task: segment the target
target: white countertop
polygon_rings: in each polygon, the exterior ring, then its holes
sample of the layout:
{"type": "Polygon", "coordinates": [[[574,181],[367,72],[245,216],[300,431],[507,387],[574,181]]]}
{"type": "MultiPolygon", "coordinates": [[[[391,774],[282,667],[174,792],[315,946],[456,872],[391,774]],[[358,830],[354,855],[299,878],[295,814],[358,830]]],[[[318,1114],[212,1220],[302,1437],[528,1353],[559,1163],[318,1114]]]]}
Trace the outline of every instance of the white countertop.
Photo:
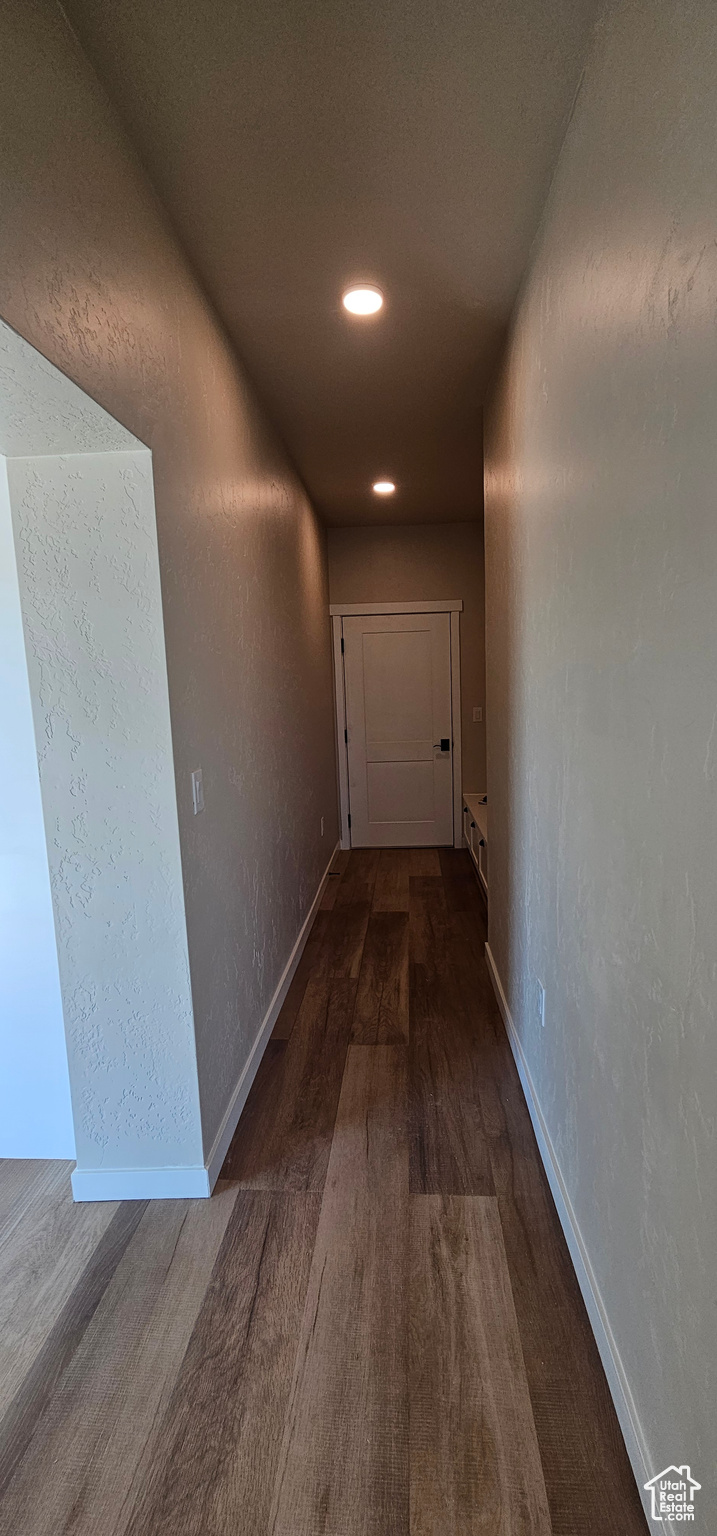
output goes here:
{"type": "Polygon", "coordinates": [[[488,839],[488,807],[482,795],[464,793],[463,798],[464,803],[487,845],[488,839]]]}

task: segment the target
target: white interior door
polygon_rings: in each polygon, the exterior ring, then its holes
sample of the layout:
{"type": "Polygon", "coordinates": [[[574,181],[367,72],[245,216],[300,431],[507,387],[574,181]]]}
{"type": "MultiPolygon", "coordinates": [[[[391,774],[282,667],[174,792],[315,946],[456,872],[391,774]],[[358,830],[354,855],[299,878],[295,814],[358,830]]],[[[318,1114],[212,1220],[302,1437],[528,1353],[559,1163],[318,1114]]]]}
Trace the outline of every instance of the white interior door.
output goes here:
{"type": "Polygon", "coordinates": [[[344,617],[343,624],[348,770],[352,847],[442,845],[453,844],[453,798],[450,617],[445,613],[344,617]]]}

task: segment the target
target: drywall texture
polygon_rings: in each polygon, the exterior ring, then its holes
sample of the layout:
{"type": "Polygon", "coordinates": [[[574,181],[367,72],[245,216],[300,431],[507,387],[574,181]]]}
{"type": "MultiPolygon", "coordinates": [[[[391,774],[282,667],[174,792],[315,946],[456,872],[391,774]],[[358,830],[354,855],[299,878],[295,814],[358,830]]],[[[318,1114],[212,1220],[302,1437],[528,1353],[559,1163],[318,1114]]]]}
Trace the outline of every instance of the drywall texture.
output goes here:
{"type": "Polygon", "coordinates": [[[664,0],[626,0],[608,7],[598,31],[521,300],[486,435],[486,537],[491,865],[490,941],[634,1398],[650,1468],[688,1461],[701,1483],[696,1528],[717,1530],[717,1335],[715,1328],[717,1121],[717,898],[714,830],[717,823],[717,348],[715,344],[717,160],[717,10],[703,3],[675,7],[664,0]],[[546,985],[546,1029],[538,1024],[537,979],[546,985]]]}
{"type": "Polygon", "coordinates": [[[3,744],[3,793],[0,799],[0,1157],[73,1158],[74,1139],[65,1038],[47,855],[5,459],[0,458],[0,739],[3,744]]]}
{"type": "Polygon", "coordinates": [[[2,846],[9,859],[6,925],[11,951],[2,975],[2,1084],[10,1102],[1,1123],[10,1156],[71,1155],[74,1146],[80,1169],[202,1165],[202,1146],[164,645],[151,455],[142,444],[8,326],[0,323],[0,444],[4,477],[2,702],[5,781],[2,846]]]}
{"type": "Polygon", "coordinates": [[[457,523],[445,524],[375,527],[333,528],[328,531],[330,599],[332,603],[375,602],[379,603],[462,598],[465,606],[460,616],[462,761],[464,791],[483,791],[486,783],[485,746],[485,643],[483,533],[482,524],[457,523]],[[483,709],[483,723],[473,722],[473,710],[477,705],[483,709]]]}
{"type": "Polygon", "coordinates": [[[0,323],[0,450],[6,457],[16,457],[142,449],[144,445],[7,324],[0,323]]]}
{"type": "Polygon", "coordinates": [[[195,1050],[175,794],[150,453],[130,452],[7,459],[7,468],[52,891],[79,1169],[202,1165],[202,1152],[195,1050]]]}
{"type": "Polygon", "coordinates": [[[338,835],[324,534],[284,453],[264,419],[223,332],[191,272],[91,69],[52,0],[9,0],[0,19],[0,116],[4,145],[0,176],[0,314],[152,450],[175,771],[205,1152],[209,1150],[338,835]],[[193,817],[190,774],[203,769],[206,811],[193,817]]]}

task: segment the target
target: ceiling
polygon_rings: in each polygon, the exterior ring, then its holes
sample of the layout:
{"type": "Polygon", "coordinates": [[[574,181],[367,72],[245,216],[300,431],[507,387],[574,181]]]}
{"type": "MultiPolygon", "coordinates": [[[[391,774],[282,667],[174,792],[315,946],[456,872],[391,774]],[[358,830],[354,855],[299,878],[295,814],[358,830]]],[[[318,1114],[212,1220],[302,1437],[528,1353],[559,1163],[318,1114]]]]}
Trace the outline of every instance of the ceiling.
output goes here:
{"type": "Polygon", "coordinates": [[[596,0],[321,0],[66,0],[63,6],[116,106],[187,251],[282,436],[316,506],[330,525],[470,520],[482,514],[481,407],[529,252],[579,80],[596,0]],[[378,283],[387,298],[383,313],[370,321],[350,320],[340,306],[341,291],[355,278],[378,283]],[[370,486],[381,475],[397,482],[396,495],[382,501],[370,486]]]}

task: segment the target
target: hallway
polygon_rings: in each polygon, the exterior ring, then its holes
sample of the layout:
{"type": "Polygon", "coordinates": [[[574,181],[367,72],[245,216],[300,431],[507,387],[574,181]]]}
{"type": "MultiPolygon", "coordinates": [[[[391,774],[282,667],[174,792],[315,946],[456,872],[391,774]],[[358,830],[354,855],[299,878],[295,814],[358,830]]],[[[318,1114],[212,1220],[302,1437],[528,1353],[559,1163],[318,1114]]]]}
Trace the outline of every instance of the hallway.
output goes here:
{"type": "Polygon", "coordinates": [[[66,1165],[0,1163],[0,1337],[0,1531],[3,1536],[231,1536],[410,1535],[632,1536],[646,1527],[593,1338],[541,1166],[528,1114],[483,960],[484,909],[466,852],[417,850],[341,853],[211,1201],[71,1205],[66,1165]]]}

